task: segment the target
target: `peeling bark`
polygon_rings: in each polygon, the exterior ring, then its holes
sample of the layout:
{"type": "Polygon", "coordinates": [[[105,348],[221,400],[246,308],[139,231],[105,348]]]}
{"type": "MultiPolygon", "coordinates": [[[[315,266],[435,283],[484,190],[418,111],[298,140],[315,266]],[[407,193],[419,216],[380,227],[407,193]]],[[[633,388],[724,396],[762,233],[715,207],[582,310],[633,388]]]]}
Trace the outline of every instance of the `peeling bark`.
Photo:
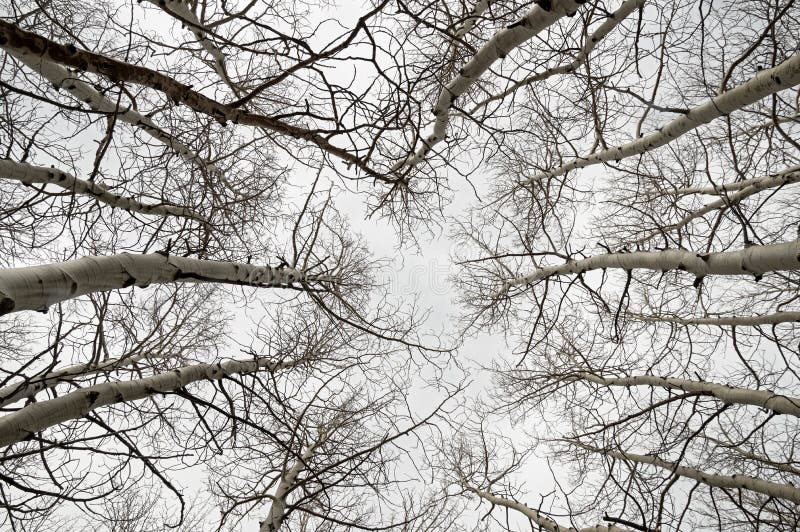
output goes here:
{"type": "Polygon", "coordinates": [[[554,276],[583,273],[592,270],[611,268],[626,270],[643,269],[662,271],[677,269],[686,271],[700,277],[711,275],[753,275],[758,276],[768,272],[794,270],[800,269],[800,240],[792,242],[759,246],[753,245],[742,250],[701,255],[687,250],[678,249],[650,252],[645,251],[610,253],[579,260],[571,260],[562,265],[544,267],[531,274],[505,282],[502,294],[514,286],[532,283],[554,276]]]}
{"type": "Polygon", "coordinates": [[[305,283],[331,280],[323,276],[308,275],[304,272],[293,268],[263,267],[249,264],[195,259],[165,255],[158,253],[138,255],[123,253],[116,255],[97,257],[88,257],[54,264],[15,268],[0,269],[0,315],[25,310],[45,311],[50,305],[87,294],[124,288],[129,286],[146,287],[152,284],[180,282],[203,282],[233,284],[260,287],[288,287],[295,283],[305,283]]]}
{"type": "Polygon", "coordinates": [[[747,82],[719,95],[704,104],[690,109],[688,113],[668,123],[655,132],[625,144],[577,158],[556,168],[540,172],[523,181],[523,184],[565,175],[569,171],[607,162],[620,160],[645,153],[667,144],[688,132],[715,119],[729,114],[748,105],[755,103],[765,97],[791,87],[800,83],[800,53],[792,56],[774,68],[763,70],[747,82]]]}
{"type": "Polygon", "coordinates": [[[200,364],[182,367],[160,374],[136,380],[117,382],[110,382],[84,388],[50,400],[31,404],[15,412],[0,418],[0,447],[4,447],[24,440],[32,435],[45,429],[70,420],[82,417],[94,410],[103,406],[139,400],[161,393],[170,393],[185,387],[191,383],[203,380],[219,380],[230,375],[256,372],[261,370],[274,371],[292,366],[291,363],[277,363],[266,358],[243,360],[229,360],[211,364],[200,364]]]}
{"type": "Polygon", "coordinates": [[[76,194],[87,195],[104,204],[127,211],[150,215],[183,217],[205,222],[204,218],[190,209],[171,204],[147,204],[131,198],[118,195],[112,192],[104,185],[91,181],[80,179],[66,172],[50,167],[43,167],[22,163],[15,162],[7,159],[0,159],[0,178],[16,180],[29,185],[35,183],[54,185],[76,194]]]}
{"type": "Polygon", "coordinates": [[[567,440],[572,444],[590,451],[598,453],[621,460],[650,465],[665,469],[680,476],[692,479],[708,486],[731,489],[743,489],[757,492],[768,496],[790,501],[800,505],[800,489],[793,486],[767,481],[744,475],[734,475],[730,476],[713,474],[700,470],[679,465],[651,455],[642,455],[598,448],[573,440],[567,440]]]}

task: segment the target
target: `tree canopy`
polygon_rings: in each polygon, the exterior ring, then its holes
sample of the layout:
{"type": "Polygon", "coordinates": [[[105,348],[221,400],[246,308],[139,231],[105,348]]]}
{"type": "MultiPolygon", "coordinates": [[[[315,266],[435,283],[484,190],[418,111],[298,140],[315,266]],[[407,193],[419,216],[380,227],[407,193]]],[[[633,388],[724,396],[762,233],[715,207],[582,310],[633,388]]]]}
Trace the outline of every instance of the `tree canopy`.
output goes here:
{"type": "Polygon", "coordinates": [[[793,0],[437,1],[404,0],[259,2],[248,0],[0,1],[0,530],[81,530],[440,531],[519,530],[575,531],[788,530],[800,527],[800,291],[800,10],[793,0]],[[430,249],[449,245],[446,281],[430,249]],[[421,268],[407,287],[408,262],[421,268]]]}

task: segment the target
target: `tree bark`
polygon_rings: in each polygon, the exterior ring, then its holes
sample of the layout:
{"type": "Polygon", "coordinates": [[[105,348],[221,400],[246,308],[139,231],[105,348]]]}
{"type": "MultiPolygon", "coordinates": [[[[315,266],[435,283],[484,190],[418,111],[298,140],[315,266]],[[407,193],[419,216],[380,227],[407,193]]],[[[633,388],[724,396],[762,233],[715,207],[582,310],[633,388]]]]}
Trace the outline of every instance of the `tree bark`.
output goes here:
{"type": "Polygon", "coordinates": [[[676,323],[686,325],[736,326],[748,326],[771,325],[790,322],[800,322],[800,312],[794,311],[790,311],[763,315],[718,317],[690,318],[686,318],[673,316],[643,315],[628,313],[627,315],[638,320],[657,323],[658,322],[676,323]]]}
{"type": "Polygon", "coordinates": [[[301,283],[330,280],[326,277],[314,276],[293,268],[262,267],[250,264],[194,259],[156,253],[139,255],[124,253],[101,257],[88,257],[54,264],[4,269],[0,270],[0,315],[25,310],[45,311],[50,305],[83,295],[123,288],[130,286],[146,287],[152,284],[179,282],[204,282],[233,284],[260,287],[287,287],[296,282],[301,283]]]}
{"type": "Polygon", "coordinates": [[[702,194],[707,195],[719,195],[734,191],[757,186],[759,190],[763,190],[780,186],[784,184],[794,183],[800,181],[800,165],[796,165],[777,173],[773,174],[716,186],[704,187],[687,187],[669,191],[669,194],[676,195],[702,194]]]}
{"type": "Polygon", "coordinates": [[[575,71],[586,61],[593,50],[607,35],[637,9],[641,9],[645,5],[645,0],[625,0],[622,5],[605,20],[587,39],[580,51],[571,62],[549,68],[543,71],[516,82],[506,90],[501,93],[492,96],[478,103],[469,113],[473,114],[493,101],[501,100],[521,88],[557,75],[567,74],[575,71]]]}
{"type": "Polygon", "coordinates": [[[19,383],[5,386],[0,389],[0,408],[21,400],[33,397],[40,392],[77,377],[92,375],[132,365],[141,360],[151,358],[155,358],[159,355],[145,354],[113,359],[97,363],[77,364],[36,377],[31,378],[19,383]]]}
{"type": "Polygon", "coordinates": [[[713,397],[725,403],[757,406],[777,413],[800,417],[800,398],[781,395],[771,391],[742,388],[738,388],[711,382],[704,382],[682,379],[649,375],[643,375],[623,377],[603,377],[589,372],[580,372],[577,378],[605,386],[624,387],[628,388],[638,386],[661,387],[667,389],[678,389],[684,391],[713,397]]]}
{"type": "Polygon", "coordinates": [[[550,532],[632,532],[631,530],[612,525],[608,526],[604,525],[598,525],[587,527],[577,528],[560,525],[555,521],[549,518],[544,516],[537,511],[522,503],[507,499],[482,490],[477,489],[462,482],[462,486],[467,490],[477,495],[491,504],[516,510],[524,515],[533,523],[550,532]]]}
{"type": "Polygon", "coordinates": [[[56,169],[15,162],[7,159],[0,159],[0,178],[11,179],[27,184],[39,183],[54,185],[76,194],[87,195],[104,204],[127,211],[150,215],[183,217],[205,222],[204,218],[190,209],[171,204],[147,204],[131,198],[118,195],[112,192],[104,185],[95,182],[77,178],[66,172],[56,169]]]}
{"type": "Polygon", "coordinates": [[[224,81],[237,97],[241,96],[241,90],[230,78],[227,71],[225,56],[212,40],[207,37],[205,28],[187,3],[181,0],[146,0],[155,5],[186,25],[191,32],[205,51],[211,56],[214,70],[220,78],[224,81]]]}
{"type": "Polygon", "coordinates": [[[573,440],[566,440],[572,444],[590,451],[598,453],[621,460],[650,465],[665,469],[683,477],[690,478],[708,486],[731,489],[743,489],[757,492],[768,496],[791,501],[800,505],[800,489],[793,486],[767,481],[744,475],[734,475],[730,476],[713,474],[700,470],[679,465],[651,455],[642,455],[598,448],[573,440]]]}
{"type": "MultiPolygon", "coordinates": [[[[120,109],[117,105],[87,83],[79,80],[65,68],[41,55],[30,53],[23,49],[15,49],[8,46],[2,45],[5,50],[32,70],[46,79],[58,89],[63,89],[70,93],[75,99],[86,104],[93,110],[116,115],[117,119],[140,129],[157,141],[167,146],[180,157],[198,166],[216,174],[220,173],[214,165],[210,165],[186,145],[159,127],[153,120],[133,109],[120,109]]],[[[0,20],[0,32],[2,32],[3,25],[8,24],[0,20]]],[[[2,41],[2,33],[0,33],[0,45],[2,41]]]]}
{"type": "Polygon", "coordinates": [[[714,98],[704,104],[690,109],[688,113],[666,124],[656,132],[617,147],[607,149],[575,159],[554,169],[542,171],[523,181],[524,184],[564,175],[569,171],[607,162],[620,160],[645,153],[667,144],[688,132],[715,119],[754,103],[765,97],[800,83],[800,54],[795,54],[774,68],[761,71],[749,81],[714,98]]]}
{"type": "Polygon", "coordinates": [[[183,104],[198,112],[214,118],[222,124],[231,123],[265,128],[290,137],[311,142],[324,151],[362,170],[370,176],[383,181],[394,183],[392,179],[376,172],[357,156],[344,149],[334,145],[328,140],[327,136],[306,128],[295,126],[272,117],[253,113],[221,103],[194,90],[189,86],[157,71],[77,48],[73,44],[63,45],[32,32],[24,30],[11,23],[0,20],[0,46],[13,53],[64,65],[83,71],[102,75],[115,82],[128,82],[154,89],[166,95],[177,104],[183,104]]]}
{"type": "Polygon", "coordinates": [[[275,371],[291,366],[293,363],[278,363],[266,358],[243,360],[229,360],[211,364],[200,364],[182,367],[160,374],[136,380],[105,383],[80,389],[57,398],[29,405],[13,413],[0,418],[0,448],[23,440],[40,431],[66,421],[79,418],[100,407],[143,399],[158,393],[170,393],[185,387],[191,383],[203,380],[218,380],[230,375],[255,372],[260,370],[275,371]]]}
{"type": "Polygon", "coordinates": [[[800,269],[800,240],[786,243],[765,245],[753,245],[742,250],[727,252],[720,252],[703,255],[683,249],[674,249],[650,252],[645,251],[609,253],[579,260],[571,260],[562,265],[544,267],[531,274],[504,282],[504,292],[514,286],[536,282],[554,276],[576,274],[599,269],[613,268],[625,270],[644,269],[659,271],[666,271],[674,269],[684,270],[700,278],[709,275],[759,275],[769,272],[795,270],[800,269]]]}
{"type": "Polygon", "coordinates": [[[301,455],[299,460],[286,470],[282,475],[272,499],[273,501],[267,519],[261,523],[260,532],[277,532],[280,528],[286,516],[287,500],[289,494],[295,488],[299,474],[307,468],[307,462],[314,454],[315,450],[324,442],[325,438],[323,435],[319,440],[307,448],[301,455]]]}
{"type": "Polygon", "coordinates": [[[794,166],[775,177],[759,179],[748,186],[743,188],[738,192],[730,195],[724,194],[723,197],[687,214],[677,223],[665,226],[633,241],[639,244],[665,233],[681,229],[694,220],[710,212],[734,205],[751,196],[768,189],[800,181],[800,166],[794,166]]]}
{"type": "Polygon", "coordinates": [[[432,111],[435,119],[432,133],[423,141],[423,145],[413,154],[398,162],[392,169],[396,171],[405,166],[413,166],[423,161],[437,143],[442,141],[445,137],[450,117],[450,109],[455,101],[470,87],[499,59],[504,57],[516,47],[534,37],[566,15],[576,12],[584,2],[571,0],[554,0],[533,7],[517,22],[498,32],[485,44],[477,52],[460,70],[459,74],[450,81],[441,91],[432,111]],[[548,5],[549,9],[544,9],[541,5],[548,5]]]}

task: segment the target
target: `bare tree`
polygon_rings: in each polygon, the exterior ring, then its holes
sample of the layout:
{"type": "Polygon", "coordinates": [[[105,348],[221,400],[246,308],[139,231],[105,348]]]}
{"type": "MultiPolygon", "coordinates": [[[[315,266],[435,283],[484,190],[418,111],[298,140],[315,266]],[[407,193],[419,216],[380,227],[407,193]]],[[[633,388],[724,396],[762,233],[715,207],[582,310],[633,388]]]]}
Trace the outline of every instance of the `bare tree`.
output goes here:
{"type": "Polygon", "coordinates": [[[170,501],[157,517],[185,527],[185,498],[171,471],[202,466],[209,480],[200,503],[220,507],[220,519],[203,514],[201,525],[232,529],[259,522],[261,530],[457,530],[455,513],[477,502],[486,512],[474,529],[513,529],[518,523],[545,530],[789,529],[798,527],[796,418],[800,412],[798,317],[800,134],[800,11],[793,0],[706,1],[596,0],[371,1],[347,24],[338,24],[336,3],[167,0],[142,3],[0,0],[0,336],[0,445],[0,502],[13,529],[44,528],[74,511],[112,527],[151,527],[142,486],[159,485],[170,501]],[[335,207],[342,187],[363,201],[365,213],[389,221],[402,243],[445,225],[455,243],[453,284],[460,290],[459,344],[488,331],[504,336],[508,347],[481,362],[496,378],[474,409],[450,408],[463,388],[448,347],[424,337],[415,301],[399,301],[377,281],[382,267],[335,207]],[[533,456],[548,456],[556,489],[538,496],[519,480],[533,456]],[[480,197],[465,213],[444,213],[448,201],[464,188],[480,197]],[[431,371],[438,400],[421,410],[412,397],[431,371]],[[496,429],[508,419],[522,431],[511,438],[496,429]]]}

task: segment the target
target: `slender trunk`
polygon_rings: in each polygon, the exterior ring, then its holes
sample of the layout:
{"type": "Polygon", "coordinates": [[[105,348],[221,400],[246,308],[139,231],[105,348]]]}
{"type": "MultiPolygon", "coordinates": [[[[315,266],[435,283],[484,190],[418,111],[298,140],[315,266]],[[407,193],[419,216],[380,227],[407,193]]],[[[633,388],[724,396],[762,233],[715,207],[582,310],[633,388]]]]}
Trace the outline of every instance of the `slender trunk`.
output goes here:
{"type": "Polygon", "coordinates": [[[792,501],[796,504],[800,504],[800,489],[790,485],[777,483],[743,475],[733,475],[729,476],[713,474],[700,470],[679,465],[651,455],[642,455],[598,448],[572,440],[567,440],[572,444],[590,451],[602,454],[616,459],[655,466],[672,472],[680,476],[692,479],[700,483],[713,487],[732,489],[743,489],[761,493],[770,497],[792,501]]]}
{"type": "Polygon", "coordinates": [[[767,458],[737,446],[729,442],[725,442],[709,436],[702,435],[703,438],[716,444],[721,449],[727,449],[747,459],[764,464],[768,467],[781,471],[795,475],[800,475],[800,469],[793,467],[787,463],[783,462],[776,462],[767,458]]]}
{"type": "Polygon", "coordinates": [[[800,83],[800,53],[792,56],[774,68],[760,71],[756,76],[747,82],[724,93],[699,106],[690,109],[688,113],[668,123],[655,132],[625,144],[580,157],[556,168],[540,172],[525,180],[526,184],[564,175],[569,171],[607,162],[616,161],[643,154],[671,142],[688,132],[715,119],[754,103],[765,97],[791,87],[800,83]]]}
{"type": "Polygon", "coordinates": [[[267,519],[261,523],[260,532],[277,532],[280,528],[286,516],[287,500],[290,493],[296,486],[297,481],[299,474],[305,470],[309,459],[313,456],[315,451],[324,440],[324,437],[305,450],[301,455],[300,459],[285,471],[282,475],[272,499],[272,503],[267,519]]]}
{"type": "Polygon", "coordinates": [[[521,44],[529,40],[565,16],[576,12],[583,2],[572,0],[554,0],[533,7],[518,21],[493,35],[460,70],[458,75],[451,80],[441,91],[432,111],[435,118],[432,134],[423,140],[423,145],[413,154],[397,163],[391,170],[398,170],[405,166],[413,166],[423,161],[436,144],[442,141],[445,137],[450,117],[450,109],[455,101],[471,87],[497,60],[502,58],[521,44]],[[548,5],[549,9],[545,10],[541,5],[548,5]]]}
{"type": "Polygon", "coordinates": [[[241,96],[242,91],[230,78],[227,71],[225,56],[212,40],[207,37],[205,28],[186,2],[179,0],[147,0],[151,3],[162,9],[169,14],[187,26],[204,50],[211,56],[214,70],[220,78],[224,81],[237,97],[241,96]]]}
{"type": "Polygon", "coordinates": [[[622,5],[605,20],[587,39],[580,51],[571,62],[553,67],[516,82],[506,90],[501,93],[492,96],[478,103],[469,113],[471,115],[492,102],[503,99],[521,88],[557,75],[567,74],[576,71],[587,59],[596,46],[615,28],[637,9],[641,9],[645,5],[645,0],[625,0],[622,5]]]}
{"type": "Polygon", "coordinates": [[[91,196],[101,203],[130,212],[161,216],[173,216],[182,217],[204,221],[202,217],[190,209],[170,204],[147,204],[131,198],[118,195],[112,192],[104,185],[91,181],[76,178],[70,174],[54,168],[36,166],[24,163],[20,163],[5,159],[0,159],[0,178],[11,179],[27,184],[39,183],[54,185],[73,193],[91,196]]]}
{"type": "Polygon", "coordinates": [[[755,186],[762,190],[800,181],[800,166],[793,166],[778,173],[716,186],[704,187],[689,187],[677,189],[667,193],[674,195],[705,194],[706,195],[718,195],[755,186]]]}
{"type": "Polygon", "coordinates": [[[555,521],[522,503],[501,497],[485,491],[477,489],[462,482],[462,486],[467,490],[477,495],[491,504],[515,510],[523,514],[533,523],[545,530],[551,532],[633,532],[628,529],[622,528],[615,525],[598,525],[587,527],[577,528],[560,525],[555,521]]]}
{"type": "Polygon", "coordinates": [[[108,360],[97,363],[87,363],[73,365],[13,384],[0,388],[0,408],[24,399],[31,398],[43,390],[52,388],[63,382],[71,381],[73,378],[93,375],[132,365],[144,359],[154,358],[159,355],[144,354],[108,360]]]}
{"type": "Polygon", "coordinates": [[[632,242],[641,244],[653,238],[671,231],[675,231],[684,227],[692,221],[710,212],[732,206],[751,196],[768,189],[800,181],[800,166],[796,166],[783,172],[777,177],[757,180],[750,185],[731,195],[725,195],[721,198],[687,214],[678,222],[658,229],[640,238],[632,242]]]}
{"type": "Polygon", "coordinates": [[[680,317],[651,315],[647,316],[630,313],[626,315],[638,320],[657,323],[660,322],[677,323],[683,325],[707,325],[723,327],[724,326],[749,326],[770,325],[791,322],[800,322],[800,312],[794,311],[789,312],[779,312],[771,314],[747,316],[713,317],[695,318],[684,318],[680,317]]]}
{"type": "Polygon", "coordinates": [[[531,274],[507,281],[504,285],[504,292],[513,286],[537,282],[550,277],[581,273],[592,270],[612,268],[625,270],[644,269],[657,271],[684,270],[700,278],[709,275],[753,275],[758,276],[767,272],[795,270],[800,269],[800,240],[786,243],[766,245],[753,245],[742,250],[726,252],[720,252],[703,255],[683,249],[674,249],[650,252],[645,251],[608,253],[580,260],[571,260],[561,265],[544,267],[531,274]]]}
{"type": "Polygon", "coordinates": [[[169,393],[183,388],[191,383],[203,380],[218,380],[230,375],[256,372],[260,370],[275,371],[292,365],[291,363],[283,364],[264,358],[263,359],[229,360],[211,364],[200,364],[182,367],[157,375],[135,380],[105,383],[80,389],[57,398],[29,405],[13,413],[0,418],[0,447],[4,447],[23,440],[40,431],[64,422],[82,417],[99,407],[143,399],[159,393],[169,393]]]}
{"type": "MultiPolygon", "coordinates": [[[[167,146],[176,154],[182,158],[214,173],[219,173],[215,167],[206,163],[203,159],[186,145],[162,129],[150,118],[131,108],[123,110],[89,84],[79,80],[65,68],[53,61],[47,59],[42,55],[30,53],[23,49],[17,49],[4,45],[3,48],[10,54],[35,72],[39,74],[59,89],[63,89],[70,93],[75,99],[86,104],[93,110],[116,115],[117,119],[140,129],[155,140],[167,146]]],[[[0,31],[6,23],[0,21],[0,31]]]]}
{"type": "Polygon", "coordinates": [[[624,377],[604,377],[588,372],[577,373],[577,378],[604,386],[623,387],[629,388],[639,386],[661,387],[667,389],[676,389],[692,393],[696,393],[713,397],[725,403],[757,406],[777,413],[800,417],[800,398],[782,395],[776,393],[772,391],[738,388],[711,382],[705,382],[650,375],[643,375],[624,377]]]}
{"type": "Polygon", "coordinates": [[[130,286],[146,287],[152,284],[179,282],[201,282],[235,284],[259,287],[287,287],[296,282],[302,283],[329,280],[323,277],[314,276],[293,268],[261,267],[249,264],[195,259],[154,253],[138,255],[124,253],[116,255],[83,258],[54,264],[15,268],[0,269],[0,315],[25,310],[45,311],[50,305],[83,295],[123,288],[130,286]]]}

